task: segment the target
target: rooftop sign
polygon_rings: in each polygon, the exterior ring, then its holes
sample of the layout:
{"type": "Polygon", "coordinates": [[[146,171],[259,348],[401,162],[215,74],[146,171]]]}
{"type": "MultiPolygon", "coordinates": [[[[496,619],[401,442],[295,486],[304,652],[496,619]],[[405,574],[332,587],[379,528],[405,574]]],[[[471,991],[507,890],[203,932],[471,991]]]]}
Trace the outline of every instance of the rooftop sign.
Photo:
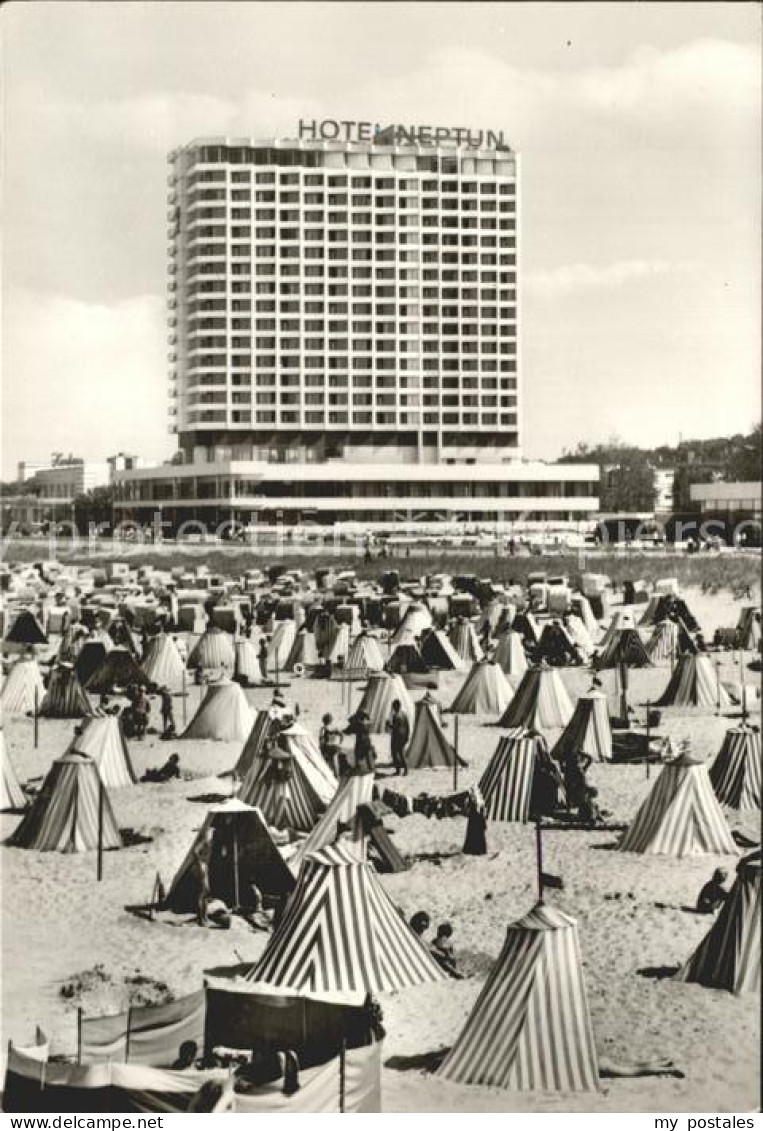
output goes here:
{"type": "Polygon", "coordinates": [[[502,130],[497,131],[459,127],[436,127],[425,125],[391,125],[384,127],[370,122],[349,120],[307,120],[299,119],[299,139],[394,145],[440,146],[447,143],[472,148],[509,149],[502,130]]]}

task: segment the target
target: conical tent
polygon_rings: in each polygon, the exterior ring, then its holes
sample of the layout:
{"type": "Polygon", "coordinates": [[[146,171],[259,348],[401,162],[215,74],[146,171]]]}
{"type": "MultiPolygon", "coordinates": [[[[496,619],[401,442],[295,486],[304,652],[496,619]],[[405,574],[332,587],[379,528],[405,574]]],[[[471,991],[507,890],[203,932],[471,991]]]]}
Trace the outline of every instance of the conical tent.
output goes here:
{"type": "Polygon", "coordinates": [[[487,660],[481,660],[474,663],[450,708],[451,712],[458,714],[498,715],[508,707],[513,694],[511,686],[499,665],[487,660]]]}
{"type": "Polygon", "coordinates": [[[523,727],[534,730],[541,730],[565,727],[571,719],[573,712],[572,704],[559,672],[552,668],[543,666],[536,666],[528,669],[498,725],[505,727],[523,727]]]}
{"type": "Polygon", "coordinates": [[[207,692],[191,722],[179,738],[186,739],[209,739],[221,741],[243,740],[249,735],[254,719],[254,715],[239,684],[226,680],[222,680],[208,686],[207,692]]]}
{"type": "Polygon", "coordinates": [[[727,730],[720,750],[710,770],[710,780],[719,802],[735,810],[760,809],[762,801],[761,790],[762,769],[761,756],[761,735],[759,730],[746,725],[727,730]]]}
{"type": "Polygon", "coordinates": [[[440,629],[433,629],[424,635],[421,645],[421,654],[428,666],[435,670],[462,670],[466,665],[454,648],[445,632],[440,629]]]}
{"type": "Polygon", "coordinates": [[[409,744],[406,751],[406,763],[409,770],[439,767],[454,767],[457,755],[454,748],[445,735],[442,724],[440,703],[427,692],[415,705],[415,720],[409,744]]]}
{"type": "Polygon", "coordinates": [[[24,650],[29,648],[47,644],[48,640],[35,614],[30,609],[22,609],[18,614],[6,635],[3,641],[3,649],[7,651],[24,650]]]}
{"type": "Polygon", "coordinates": [[[333,664],[344,664],[350,651],[350,638],[349,627],[346,623],[341,623],[336,626],[336,631],[332,634],[329,646],[324,653],[326,660],[333,664]]]}
{"type": "Polygon", "coordinates": [[[531,612],[522,612],[515,617],[512,623],[512,628],[521,634],[525,645],[534,648],[538,644],[540,637],[540,630],[537,622],[534,616],[531,612]]]}
{"type": "Polygon", "coordinates": [[[745,606],[740,612],[736,632],[736,647],[746,650],[757,650],[761,643],[761,606],[745,606]]]}
{"type": "Polygon", "coordinates": [[[3,714],[22,714],[31,713],[39,709],[44,697],[45,691],[42,678],[37,661],[33,659],[19,659],[10,669],[0,692],[0,704],[3,714]]]}
{"type": "Polygon", "coordinates": [[[580,594],[573,595],[570,608],[572,615],[580,619],[584,626],[587,633],[593,644],[598,640],[601,634],[600,626],[593,613],[590,602],[587,597],[580,594]]]}
{"type": "Polygon", "coordinates": [[[262,675],[256,648],[252,641],[246,637],[235,641],[235,652],[234,675],[237,681],[250,685],[258,685],[262,679],[262,675]]]}
{"type": "Polygon", "coordinates": [[[594,666],[599,670],[611,669],[624,666],[628,668],[638,668],[650,666],[651,662],[639,635],[635,628],[625,628],[611,631],[594,660],[594,666]]]}
{"type": "Polygon", "coordinates": [[[582,619],[577,615],[570,613],[565,619],[565,628],[570,638],[585,662],[589,660],[595,649],[594,639],[582,619]]]}
{"type": "Polygon", "coordinates": [[[235,666],[235,650],[232,636],[217,626],[211,625],[206,630],[199,638],[191,651],[187,661],[187,668],[192,671],[198,669],[203,671],[232,673],[235,666]]]}
{"type": "Polygon", "coordinates": [[[464,618],[458,618],[453,624],[448,635],[449,640],[455,652],[463,663],[475,663],[483,658],[484,653],[471,622],[464,618]]]}
{"type": "Polygon", "coordinates": [[[598,1090],[598,1064],[581,960],[576,920],[555,908],[539,903],[528,915],[509,926],[503,949],[485,984],[464,1027],[437,1074],[456,1083],[497,1087],[523,1092],[582,1092],[598,1090]]]}
{"type": "Polygon", "coordinates": [[[10,843],[16,847],[70,853],[92,850],[98,848],[99,803],[101,807],[102,843],[105,849],[121,847],[122,842],[106,788],[101,783],[95,763],[89,756],[75,752],[71,752],[54,761],[40,791],[12,836],[10,843]]]}
{"type": "Polygon", "coordinates": [[[479,791],[485,803],[485,815],[487,819],[498,822],[525,822],[530,821],[532,791],[536,764],[539,754],[539,744],[545,745],[544,739],[539,735],[517,727],[509,734],[500,738],[498,745],[479,782],[479,791]]]}
{"type": "Polygon", "coordinates": [[[114,647],[113,643],[107,633],[102,632],[84,640],[74,662],[76,673],[83,686],[89,679],[103,664],[107,655],[114,647]]]}
{"type": "Polygon", "coordinates": [[[519,681],[527,669],[528,663],[523,644],[521,635],[508,627],[498,635],[496,647],[492,657],[494,663],[498,664],[506,676],[519,681]]]}
{"type": "Polygon", "coordinates": [[[400,674],[426,674],[430,670],[415,643],[409,642],[401,642],[393,648],[385,667],[388,672],[400,674]]]}
{"type": "Polygon", "coordinates": [[[110,693],[116,688],[124,689],[133,686],[148,686],[149,679],[128,650],[122,647],[114,647],[105,657],[100,666],[90,676],[84,685],[86,690],[97,694],[110,693]]]}
{"type": "Polygon", "coordinates": [[[610,761],[612,757],[612,734],[606,695],[602,692],[590,691],[578,699],[571,718],[553,750],[553,757],[561,761],[569,751],[587,754],[595,761],[610,761]]]}
{"type": "Polygon", "coordinates": [[[362,632],[356,638],[350,647],[345,666],[345,672],[355,678],[365,678],[372,672],[382,671],[384,667],[384,661],[378,640],[368,632],[362,632]]]}
{"type": "Polygon", "coordinates": [[[688,753],[683,753],[672,762],[666,763],[618,846],[620,851],[681,857],[714,854],[739,854],[718,801],[713,792],[706,765],[696,760],[688,753]]]}
{"type": "Polygon", "coordinates": [[[369,679],[358,709],[366,712],[370,719],[369,730],[373,733],[384,733],[387,722],[391,714],[392,702],[396,699],[400,701],[402,710],[412,726],[414,719],[414,707],[401,677],[387,672],[374,672],[369,675],[369,679]]]}
{"type": "Polygon", "coordinates": [[[153,638],[150,642],[147,654],[142,664],[143,671],[151,684],[157,687],[166,687],[172,691],[178,691],[183,688],[185,680],[185,666],[174,639],[165,633],[161,633],[153,638]]]}
{"type": "Polygon", "coordinates": [[[373,800],[374,774],[349,774],[341,780],[330,804],[289,862],[292,870],[296,873],[306,857],[315,852],[346,837],[352,841],[359,857],[365,858],[365,831],[358,815],[358,806],[370,806],[373,800]]]}
{"type": "Polygon", "coordinates": [[[243,782],[239,794],[239,800],[245,804],[259,808],[268,825],[282,830],[286,829],[308,833],[314,828],[325,807],[306,774],[304,764],[297,756],[276,748],[271,747],[243,782]]]}
{"type": "Polygon", "coordinates": [[[203,824],[173,880],[164,905],[167,909],[177,912],[196,911],[199,894],[199,878],[195,863],[195,849],[206,842],[210,843],[209,872],[210,897],[221,899],[230,907],[247,906],[254,886],[266,896],[277,896],[290,893],[295,885],[294,879],[270,833],[267,824],[259,810],[243,803],[235,798],[208,810],[203,824]]]}
{"type": "Polygon", "coordinates": [[[268,671],[285,670],[291,650],[295,641],[297,629],[294,620],[288,619],[277,622],[267,647],[267,661],[268,671]]]}
{"type": "Polygon", "coordinates": [[[3,732],[0,729],[0,811],[16,810],[23,809],[26,803],[26,799],[18,780],[8,753],[3,732]]]}
{"type": "Polygon", "coordinates": [[[320,658],[315,637],[312,632],[303,626],[297,633],[285,665],[285,671],[294,671],[295,665],[300,664],[308,671],[319,666],[320,658]]]}
{"type": "Polygon", "coordinates": [[[74,668],[70,665],[62,663],[52,669],[45,695],[40,706],[39,714],[44,717],[57,718],[80,718],[91,713],[90,703],[82,688],[74,668]]]}
{"type": "Polygon", "coordinates": [[[297,993],[329,994],[364,991],[375,994],[405,989],[424,982],[443,980],[447,976],[405,922],[369,864],[362,862],[349,844],[330,845],[304,859],[295,891],[289,900],[282,919],[260,960],[246,978],[297,993]]]}
{"type": "Polygon", "coordinates": [[[334,796],[337,788],[337,779],[321,754],[318,744],[305,728],[297,722],[292,722],[288,727],[279,729],[277,740],[277,747],[289,755],[298,759],[306,775],[322,804],[327,806],[334,796]]]}
{"type": "Polygon", "coordinates": [[[652,663],[671,659],[678,654],[678,626],[674,621],[667,619],[656,624],[650,637],[645,646],[645,650],[652,663]]]}
{"type": "Polygon", "coordinates": [[[71,624],[65,631],[62,636],[56,656],[59,661],[75,661],[79,654],[87,638],[87,631],[82,624],[71,624]]]}
{"type": "Polygon", "coordinates": [[[432,626],[432,615],[430,611],[425,605],[418,603],[413,603],[409,605],[391,639],[393,647],[410,636],[415,639],[432,626]]]}
{"type": "Polygon", "coordinates": [[[275,721],[274,715],[270,711],[263,709],[257,709],[251,728],[233,771],[234,777],[242,779],[249,773],[253,765],[261,757],[275,721]]]}
{"type": "Polygon", "coordinates": [[[100,778],[105,787],[119,788],[135,784],[137,779],[122,728],[120,716],[106,715],[104,716],[91,716],[85,720],[82,730],[72,741],[70,749],[90,756],[97,765],[100,778]]]}
{"type": "Polygon", "coordinates": [[[625,609],[618,609],[613,614],[609,624],[606,629],[600,641],[600,650],[606,649],[612,639],[616,637],[625,629],[631,630],[635,630],[635,624],[634,615],[632,611],[625,609]]]}
{"type": "Polygon", "coordinates": [[[678,981],[695,983],[736,993],[759,993],[761,982],[761,924],[763,908],[761,904],[761,854],[759,849],[739,862],[735,882],[712,927],[690,959],[675,976],[678,981]]]}
{"type": "Polygon", "coordinates": [[[575,643],[565,626],[557,622],[553,622],[545,624],[535,652],[535,659],[553,663],[557,666],[565,666],[580,662],[582,658],[579,653],[575,643]]]}
{"type": "Polygon", "coordinates": [[[702,653],[689,653],[680,657],[674,671],[662,696],[654,705],[664,707],[695,707],[728,709],[731,704],[727,693],[719,681],[710,656],[702,653]]]}

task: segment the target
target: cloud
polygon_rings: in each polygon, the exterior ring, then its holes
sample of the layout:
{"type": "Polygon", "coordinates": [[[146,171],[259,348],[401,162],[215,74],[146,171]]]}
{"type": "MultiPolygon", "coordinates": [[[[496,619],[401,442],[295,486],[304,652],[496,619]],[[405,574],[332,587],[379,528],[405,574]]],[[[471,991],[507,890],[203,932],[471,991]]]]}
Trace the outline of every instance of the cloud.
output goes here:
{"type": "Polygon", "coordinates": [[[690,263],[672,263],[665,261],[626,260],[604,265],[577,263],[529,272],[524,276],[524,285],[528,292],[544,297],[550,297],[602,288],[615,288],[631,282],[695,270],[697,265],[690,263]]]}

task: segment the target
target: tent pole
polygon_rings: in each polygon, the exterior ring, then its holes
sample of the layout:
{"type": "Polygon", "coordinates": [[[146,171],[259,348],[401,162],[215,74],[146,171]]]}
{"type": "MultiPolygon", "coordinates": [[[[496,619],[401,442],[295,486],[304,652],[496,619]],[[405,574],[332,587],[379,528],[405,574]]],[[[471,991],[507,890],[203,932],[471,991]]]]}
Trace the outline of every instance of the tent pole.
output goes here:
{"type": "Polygon", "coordinates": [[[456,791],[458,787],[458,769],[459,747],[459,716],[457,713],[454,717],[454,749],[453,784],[454,791],[456,791]]]}
{"type": "Polygon", "coordinates": [[[183,721],[184,730],[187,724],[187,684],[186,671],[184,666],[182,676],[182,699],[183,721]]]}
{"type": "Polygon", "coordinates": [[[739,664],[741,687],[742,724],[746,726],[747,718],[747,699],[743,659],[743,653],[740,649],[739,656],[739,664]]]}
{"type": "Polygon", "coordinates": [[[543,901],[543,879],[542,838],[542,834],[540,820],[536,820],[536,857],[537,867],[538,895],[539,901],[543,901]]]}
{"type": "Polygon", "coordinates": [[[82,1008],[78,1006],[77,1013],[77,1042],[78,1046],[77,1055],[77,1062],[80,1066],[82,1062],[82,1035],[83,1013],[82,1008]]]}
{"type": "Polygon", "coordinates": [[[346,1072],[346,1053],[347,1043],[346,1038],[343,1038],[340,1053],[339,1092],[339,1113],[345,1113],[346,1072]]]}
{"type": "Polygon", "coordinates": [[[716,713],[719,717],[721,714],[721,692],[720,669],[720,661],[716,660],[715,664],[716,676],[717,709],[716,713]]]}
{"type": "Polygon", "coordinates": [[[34,748],[38,749],[39,733],[39,695],[38,688],[35,686],[34,695],[34,708],[33,723],[34,721],[33,732],[34,748]]]}
{"type": "Polygon", "coordinates": [[[103,818],[104,796],[104,788],[102,780],[99,775],[98,817],[98,834],[97,857],[97,881],[101,882],[103,871],[103,818]]]}
{"type": "Polygon", "coordinates": [[[238,843],[236,823],[234,819],[233,826],[233,883],[234,907],[239,909],[240,905],[239,870],[239,860],[238,843]]]}

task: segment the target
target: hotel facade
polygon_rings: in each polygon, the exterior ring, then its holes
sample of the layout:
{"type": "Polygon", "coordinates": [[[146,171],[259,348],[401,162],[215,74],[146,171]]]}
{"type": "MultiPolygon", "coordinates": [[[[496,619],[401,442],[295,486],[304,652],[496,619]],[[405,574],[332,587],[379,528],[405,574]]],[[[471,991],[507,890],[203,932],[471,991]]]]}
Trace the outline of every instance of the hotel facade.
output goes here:
{"type": "Polygon", "coordinates": [[[314,523],[358,522],[369,528],[394,528],[404,520],[423,527],[456,521],[481,527],[510,522],[577,524],[596,515],[599,471],[593,466],[549,465],[522,461],[520,311],[519,160],[498,131],[427,127],[378,127],[366,122],[300,122],[295,140],[200,139],[170,153],[168,209],[168,348],[171,426],[179,447],[171,464],[118,474],[116,518],[147,522],[159,510],[165,522],[314,523]]]}

